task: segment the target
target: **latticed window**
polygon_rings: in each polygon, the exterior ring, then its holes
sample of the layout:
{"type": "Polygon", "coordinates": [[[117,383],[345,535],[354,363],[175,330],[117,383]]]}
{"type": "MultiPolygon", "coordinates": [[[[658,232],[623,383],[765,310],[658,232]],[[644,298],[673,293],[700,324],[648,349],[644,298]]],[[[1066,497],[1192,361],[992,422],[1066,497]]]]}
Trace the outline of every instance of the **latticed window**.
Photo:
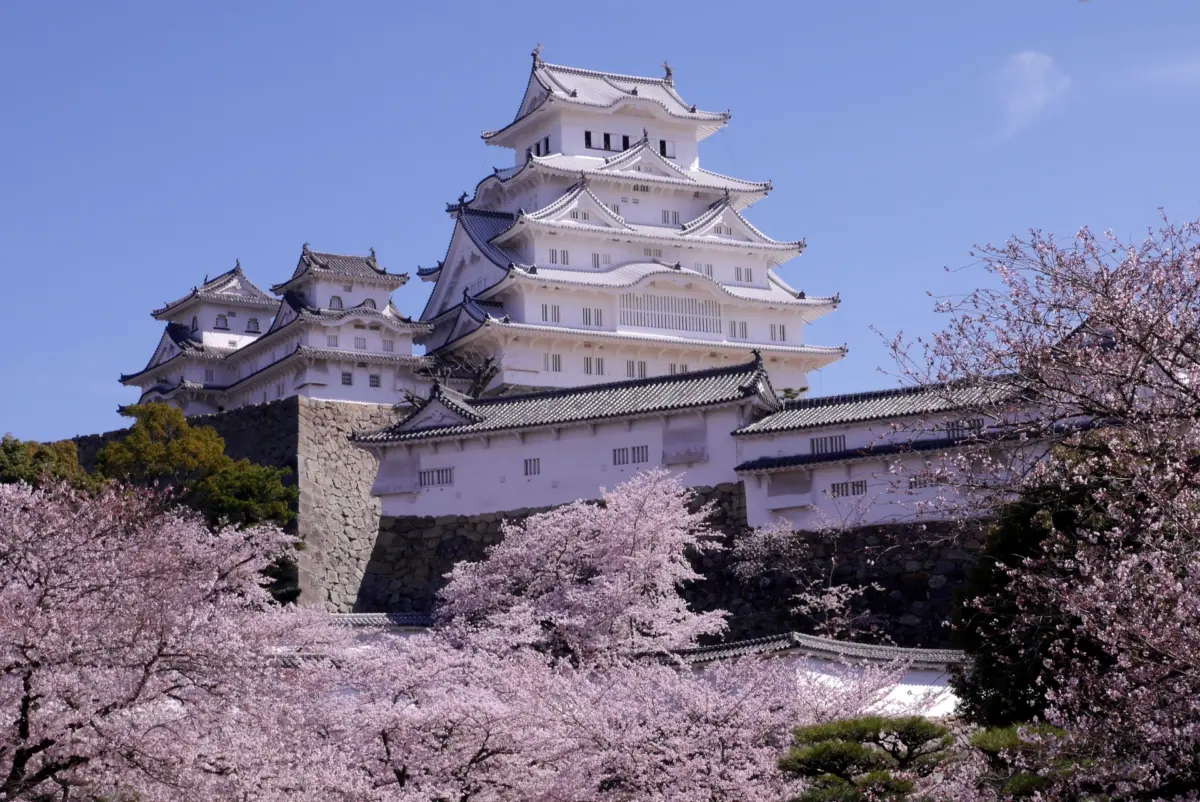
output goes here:
{"type": "Polygon", "coordinates": [[[812,454],[819,454],[836,453],[846,450],[846,438],[844,434],[839,435],[833,435],[810,438],[810,450],[812,454]]]}
{"type": "Polygon", "coordinates": [[[395,341],[392,339],[382,339],[382,350],[385,352],[394,352],[395,348],[395,341]]]}
{"type": "Polygon", "coordinates": [[[418,477],[420,487],[447,486],[453,484],[453,475],[454,469],[452,468],[444,468],[424,470],[420,471],[418,477]]]}
{"type": "Polygon", "coordinates": [[[770,326],[770,339],[773,341],[786,341],[786,329],[785,324],[778,324],[772,323],[770,326]]]}
{"type": "Polygon", "coordinates": [[[604,375],[604,359],[601,357],[593,357],[589,356],[584,358],[584,373],[587,375],[604,375]]]}
{"type": "Polygon", "coordinates": [[[344,306],[342,298],[339,296],[335,295],[330,297],[330,309],[335,310],[343,310],[344,306]]]}
{"type": "Polygon", "coordinates": [[[950,439],[964,439],[970,437],[976,436],[982,431],[985,422],[983,418],[974,418],[972,419],[959,420],[950,422],[947,428],[947,434],[950,439]]]}
{"type": "Polygon", "coordinates": [[[938,485],[936,478],[930,472],[923,472],[918,474],[913,475],[908,478],[908,488],[911,490],[924,489],[938,485]]]}
{"type": "Polygon", "coordinates": [[[206,368],[204,372],[204,379],[206,383],[210,383],[214,382],[215,378],[215,372],[213,368],[206,368]]]}
{"type": "Polygon", "coordinates": [[[369,386],[373,388],[381,388],[381,379],[380,375],[374,374],[369,374],[369,386]]]}
{"type": "Polygon", "coordinates": [[[663,254],[662,248],[645,247],[644,250],[644,255],[650,258],[661,259],[663,254]]]}
{"type": "Polygon", "coordinates": [[[353,382],[353,374],[350,372],[341,372],[341,384],[344,386],[352,386],[353,382]]]}
{"type": "Polygon", "coordinates": [[[543,355],[543,371],[554,372],[562,372],[562,354],[549,354],[547,353],[543,355]]]}
{"type": "Polygon", "coordinates": [[[631,448],[631,463],[645,463],[649,461],[649,455],[648,446],[644,445],[639,446],[635,446],[631,448]]]}
{"type": "Polygon", "coordinates": [[[695,263],[694,267],[696,272],[711,278],[713,277],[713,267],[711,263],[695,263]]]}
{"type": "Polygon", "coordinates": [[[326,341],[327,339],[327,347],[331,347],[335,348],[338,347],[339,341],[338,335],[334,334],[327,334],[326,341]]]}
{"type": "Polygon", "coordinates": [[[629,447],[613,448],[613,465],[616,466],[629,464],[630,455],[630,451],[629,447]]]}
{"type": "Polygon", "coordinates": [[[747,321],[729,321],[729,335],[731,339],[748,339],[748,325],[747,321]]]}
{"type": "Polygon", "coordinates": [[[718,300],[666,296],[644,293],[623,293],[619,299],[621,325],[681,331],[720,334],[722,330],[721,305],[718,300]]]}
{"type": "Polygon", "coordinates": [[[367,346],[367,342],[365,337],[354,337],[354,345],[357,350],[366,350],[367,346]]]}
{"type": "Polygon", "coordinates": [[[867,482],[864,480],[853,481],[834,483],[830,485],[830,496],[835,497],[856,496],[865,495],[867,482]]]}
{"type": "Polygon", "coordinates": [[[540,458],[526,458],[524,461],[524,475],[529,476],[540,475],[540,458]]]}

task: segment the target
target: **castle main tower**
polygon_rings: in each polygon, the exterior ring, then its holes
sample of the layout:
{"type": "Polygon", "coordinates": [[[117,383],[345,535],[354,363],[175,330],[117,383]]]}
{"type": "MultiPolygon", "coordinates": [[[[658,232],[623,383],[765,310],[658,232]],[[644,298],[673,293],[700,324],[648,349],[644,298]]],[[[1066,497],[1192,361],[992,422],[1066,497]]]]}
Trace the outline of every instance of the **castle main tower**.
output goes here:
{"type": "Polygon", "coordinates": [[[462,362],[496,366],[488,391],[564,387],[700,370],[746,362],[758,350],[775,386],[802,395],[808,390],[807,373],[844,357],[846,349],[805,344],[805,325],[838,307],[839,297],[812,297],[787,285],[777,274],[778,267],[803,253],[804,241],[776,241],[754,227],[742,212],[768,194],[772,185],[718,174],[700,167],[700,143],[729,123],[730,113],[702,111],[679,96],[669,64],[661,78],[636,77],[549,64],[542,60],[539,45],[517,114],[511,124],[482,134],[488,144],[513,151],[512,166],[497,169],[446,209],[456,223],[445,259],[417,274],[435,285],[421,318],[433,328],[417,337],[431,354],[458,357],[462,362]]]}

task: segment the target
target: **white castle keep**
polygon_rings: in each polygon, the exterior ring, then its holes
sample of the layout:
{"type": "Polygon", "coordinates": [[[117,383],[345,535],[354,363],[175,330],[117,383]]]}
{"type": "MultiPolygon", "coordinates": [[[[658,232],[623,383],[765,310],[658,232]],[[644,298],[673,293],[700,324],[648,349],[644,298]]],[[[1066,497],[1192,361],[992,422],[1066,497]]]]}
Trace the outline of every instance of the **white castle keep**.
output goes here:
{"type": "Polygon", "coordinates": [[[514,151],[513,165],[497,169],[446,209],[455,223],[445,258],[416,274],[434,285],[418,322],[400,315],[389,297],[409,276],[388,272],[375,258],[303,251],[291,278],[264,293],[236,267],[152,313],[167,327],[147,367],[120,380],[142,390],[139,402],[166,402],[200,415],[293,396],[402,406],[406,414],[391,428],[355,435],[355,442],[381,458],[375,492],[389,515],[469,514],[587,499],[631,473],[656,465],[682,473],[693,486],[745,481],[751,525],[783,517],[806,529],[854,513],[860,523],[907,520],[911,505],[883,498],[902,483],[905,497],[936,491],[921,480],[929,455],[982,423],[956,420],[942,393],[916,389],[808,399],[808,373],[843,358],[846,348],[806,344],[805,325],[838,307],[839,296],[811,296],[780,278],[778,268],[803,253],[804,241],[776,241],[754,227],[742,213],[769,193],[771,184],[721,175],[700,167],[700,143],[729,123],[730,113],[702,111],[679,96],[669,64],[660,79],[619,75],[544,63],[538,50],[514,121],[482,135],[488,144],[514,151]],[[934,419],[946,436],[898,444],[890,423],[915,416],[934,419]]]}

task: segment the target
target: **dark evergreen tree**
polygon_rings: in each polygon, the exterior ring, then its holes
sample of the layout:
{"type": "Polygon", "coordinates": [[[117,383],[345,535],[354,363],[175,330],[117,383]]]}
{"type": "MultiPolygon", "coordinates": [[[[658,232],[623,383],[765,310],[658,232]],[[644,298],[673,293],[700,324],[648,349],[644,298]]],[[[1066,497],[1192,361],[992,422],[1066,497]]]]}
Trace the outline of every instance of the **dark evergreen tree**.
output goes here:
{"type": "Polygon", "coordinates": [[[786,773],[805,778],[810,782],[810,789],[792,802],[860,802],[907,799],[917,783],[910,777],[927,777],[948,759],[953,740],[949,729],[919,716],[895,717],[871,716],[797,728],[794,732],[794,744],[788,755],[780,760],[780,768],[786,773]]]}

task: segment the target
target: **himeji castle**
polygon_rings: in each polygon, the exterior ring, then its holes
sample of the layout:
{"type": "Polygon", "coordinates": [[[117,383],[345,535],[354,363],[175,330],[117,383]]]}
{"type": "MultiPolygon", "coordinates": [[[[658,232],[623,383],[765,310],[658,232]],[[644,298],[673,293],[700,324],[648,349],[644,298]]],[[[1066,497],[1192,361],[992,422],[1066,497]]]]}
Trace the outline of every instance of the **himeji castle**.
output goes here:
{"type": "Polygon", "coordinates": [[[498,370],[488,389],[567,387],[688,372],[743,363],[757,348],[776,386],[787,396],[807,393],[809,372],[842,358],[846,349],[805,344],[804,326],[838,307],[839,297],[810,295],[787,284],[776,270],[804,252],[804,241],[775,241],[749,223],[742,211],[769,194],[771,183],[728,177],[700,167],[700,144],[729,123],[730,113],[704,111],[680,97],[669,64],[662,78],[639,77],[553,65],[541,60],[540,47],[533,52],[532,69],[513,122],[482,134],[485,143],[513,151],[513,165],[497,169],[447,209],[456,222],[445,259],[417,274],[435,285],[421,316],[433,329],[416,337],[433,354],[456,354],[464,364],[492,363],[498,370]]]}
{"type": "Polygon", "coordinates": [[[444,259],[416,273],[433,287],[418,320],[401,315],[390,299],[409,275],[388,271],[375,256],[316,252],[305,245],[290,278],[263,291],[236,266],[151,313],[166,325],[147,367],[120,380],[141,390],[140,402],[172,403],[189,415],[214,413],[291,398],[381,405],[391,425],[352,432],[351,442],[379,460],[372,491],[386,515],[439,516],[554,505],[588,497],[648,467],[680,473],[692,487],[743,484],[751,526],[782,518],[809,529],[834,521],[870,523],[911,519],[912,504],[941,494],[930,465],[992,424],[960,414],[972,397],[936,388],[909,388],[808,399],[809,373],[845,357],[846,349],[805,343],[806,324],[838,308],[838,295],[811,295],[786,283],[777,271],[804,251],[803,240],[773,240],[742,214],[771,191],[771,183],[730,177],[700,167],[700,144],[729,123],[730,113],[702,111],[680,97],[669,65],[661,78],[639,77],[547,64],[538,48],[513,122],[482,134],[485,143],[512,151],[513,159],[446,208],[454,225],[444,259]]]}

